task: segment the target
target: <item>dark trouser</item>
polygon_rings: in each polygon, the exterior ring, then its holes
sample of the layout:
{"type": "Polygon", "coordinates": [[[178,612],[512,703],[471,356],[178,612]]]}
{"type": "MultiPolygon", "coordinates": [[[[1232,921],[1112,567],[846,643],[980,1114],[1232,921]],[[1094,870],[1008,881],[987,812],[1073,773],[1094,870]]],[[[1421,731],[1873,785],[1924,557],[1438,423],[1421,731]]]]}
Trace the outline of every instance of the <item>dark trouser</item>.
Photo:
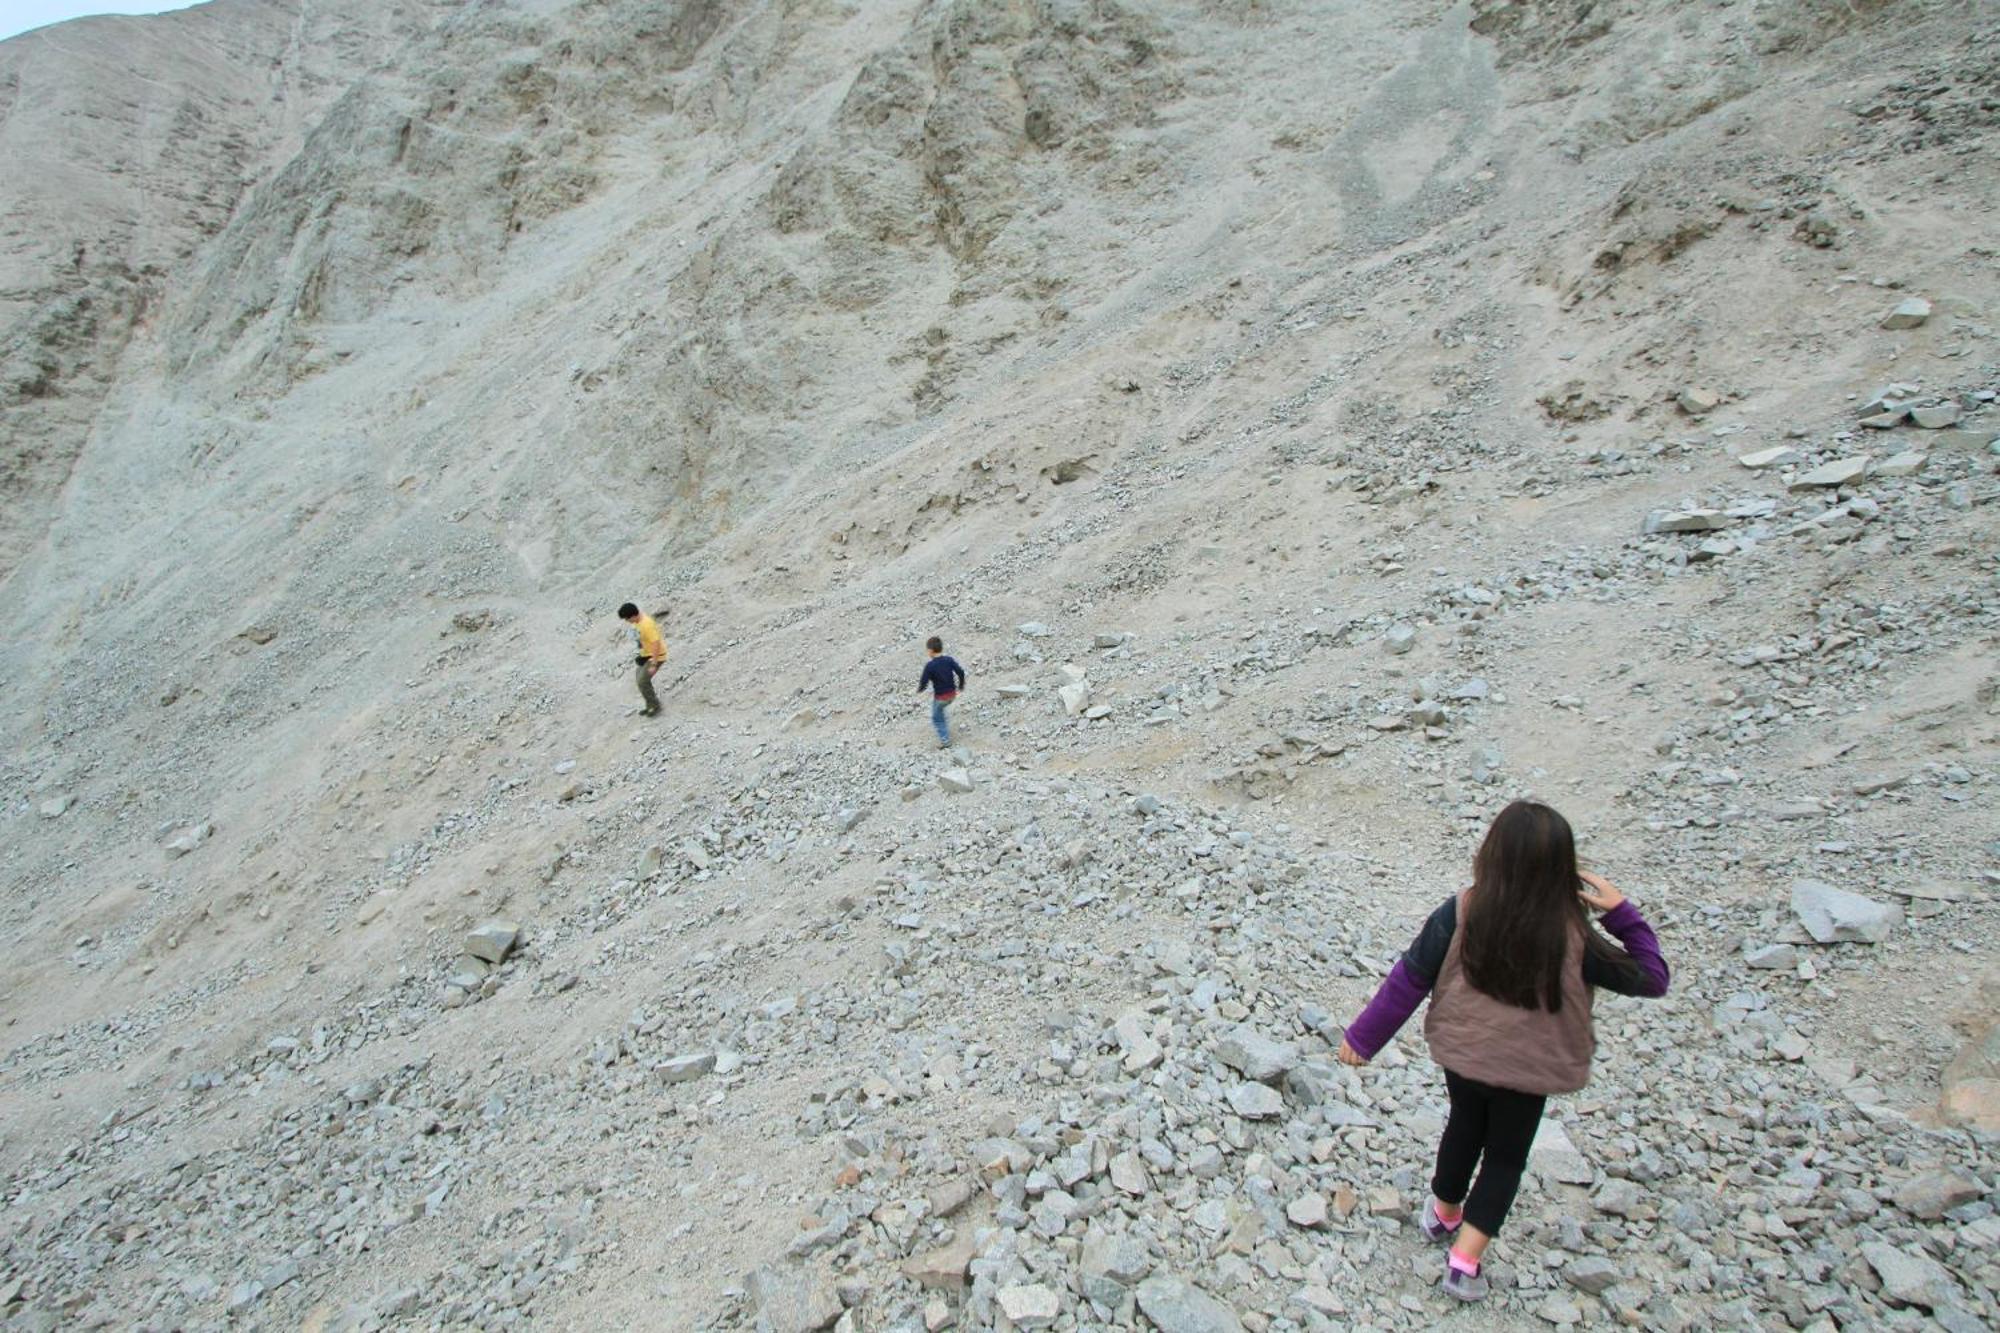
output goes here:
{"type": "Polygon", "coordinates": [[[1432,1192],[1444,1204],[1464,1203],[1464,1222],[1489,1236],[1497,1235],[1511,1207],[1542,1117],[1546,1097],[1492,1086],[1445,1071],[1451,1109],[1439,1147],[1432,1192]],[[1478,1178],[1467,1191],[1477,1164],[1478,1178]]]}
{"type": "Polygon", "coordinates": [[[662,707],[652,684],[654,664],[646,657],[637,658],[636,680],[638,688],[644,702],[645,711],[649,713],[659,713],[662,707]]]}

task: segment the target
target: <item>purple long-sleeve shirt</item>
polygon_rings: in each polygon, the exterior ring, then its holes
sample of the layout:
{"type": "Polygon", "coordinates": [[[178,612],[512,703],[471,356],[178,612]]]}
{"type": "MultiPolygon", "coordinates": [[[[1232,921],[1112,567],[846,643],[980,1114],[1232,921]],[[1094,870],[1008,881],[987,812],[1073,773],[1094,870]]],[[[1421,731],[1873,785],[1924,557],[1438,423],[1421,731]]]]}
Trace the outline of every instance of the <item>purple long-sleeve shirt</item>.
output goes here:
{"type": "MultiPolygon", "coordinates": [[[[1358,1018],[1343,1033],[1349,1046],[1364,1059],[1372,1059],[1395,1035],[1432,989],[1456,928],[1457,901],[1455,896],[1434,912],[1358,1018]]],[[[1667,993],[1670,975],[1655,933],[1629,899],[1598,918],[1606,931],[1616,938],[1628,957],[1615,966],[1599,963],[1587,952],[1584,961],[1585,983],[1622,994],[1656,998],[1667,993]]]]}

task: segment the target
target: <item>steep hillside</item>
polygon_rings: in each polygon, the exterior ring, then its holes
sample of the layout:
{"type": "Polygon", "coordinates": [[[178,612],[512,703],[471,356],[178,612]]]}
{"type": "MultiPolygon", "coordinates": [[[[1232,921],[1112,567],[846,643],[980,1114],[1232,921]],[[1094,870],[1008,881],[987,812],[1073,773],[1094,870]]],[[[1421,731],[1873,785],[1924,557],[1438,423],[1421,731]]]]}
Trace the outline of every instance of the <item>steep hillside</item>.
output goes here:
{"type": "Polygon", "coordinates": [[[2000,1318],[1995,1007],[2000,262],[1986,224],[2000,191],[2000,4],[1185,0],[393,0],[337,6],[220,0],[180,15],[74,23],[0,45],[0,472],[1,943],[0,1312],[8,1327],[1284,1329],[1428,1327],[1448,1304],[1409,1217],[1427,1185],[1443,1090],[1412,1029],[1366,1071],[1333,1060],[1345,1025],[1514,795],[1550,799],[1662,931],[1676,984],[1662,1002],[1600,1001],[1598,1081],[1553,1107],[1480,1326],[1979,1327],[2000,1318]],[[671,647],[664,720],[635,718],[622,600],[659,608],[671,647]],[[953,750],[934,750],[913,686],[931,632],[971,669],[953,750]],[[1875,943],[1816,941],[1817,883],[1863,896],[1875,943]]]}

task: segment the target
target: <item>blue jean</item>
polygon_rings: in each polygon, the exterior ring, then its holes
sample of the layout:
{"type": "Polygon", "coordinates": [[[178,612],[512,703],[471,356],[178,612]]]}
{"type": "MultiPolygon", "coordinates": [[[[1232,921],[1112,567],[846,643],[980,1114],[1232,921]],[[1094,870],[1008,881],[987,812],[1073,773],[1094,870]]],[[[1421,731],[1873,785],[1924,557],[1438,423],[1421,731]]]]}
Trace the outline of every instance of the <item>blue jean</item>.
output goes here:
{"type": "Polygon", "coordinates": [[[940,742],[949,743],[950,737],[947,711],[949,702],[934,697],[931,708],[931,721],[940,742]]]}

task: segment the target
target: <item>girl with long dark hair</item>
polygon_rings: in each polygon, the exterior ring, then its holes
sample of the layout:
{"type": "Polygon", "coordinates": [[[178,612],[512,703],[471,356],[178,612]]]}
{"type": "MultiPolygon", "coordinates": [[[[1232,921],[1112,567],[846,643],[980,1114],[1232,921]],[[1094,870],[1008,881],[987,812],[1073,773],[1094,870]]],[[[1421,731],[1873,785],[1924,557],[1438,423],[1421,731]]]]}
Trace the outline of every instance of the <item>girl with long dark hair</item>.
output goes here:
{"type": "Polygon", "coordinates": [[[1650,998],[1665,995],[1670,977],[1655,934],[1634,906],[1609,882],[1578,869],[1573,832],[1559,812],[1540,802],[1517,800],[1496,816],[1475,858],[1472,886],[1436,909],[1362,1014],[1346,1029],[1338,1057],[1348,1065],[1365,1065],[1430,994],[1424,1030],[1433,1057],[1444,1070],[1450,1104],[1429,1198],[1417,1220],[1425,1236],[1450,1245],[1443,1288],[1461,1300],[1482,1300],[1489,1290],[1481,1259],[1512,1205],[1548,1096],[1577,1091],[1587,1083],[1595,1044],[1591,1012],[1594,988],[1650,998]],[[1589,912],[1595,910],[1618,946],[1591,927],[1589,912]]]}

